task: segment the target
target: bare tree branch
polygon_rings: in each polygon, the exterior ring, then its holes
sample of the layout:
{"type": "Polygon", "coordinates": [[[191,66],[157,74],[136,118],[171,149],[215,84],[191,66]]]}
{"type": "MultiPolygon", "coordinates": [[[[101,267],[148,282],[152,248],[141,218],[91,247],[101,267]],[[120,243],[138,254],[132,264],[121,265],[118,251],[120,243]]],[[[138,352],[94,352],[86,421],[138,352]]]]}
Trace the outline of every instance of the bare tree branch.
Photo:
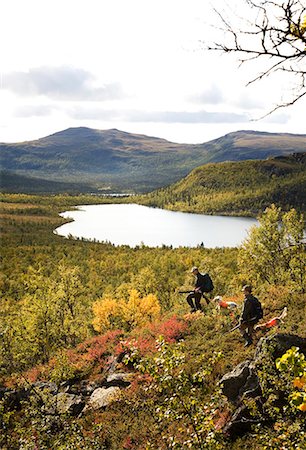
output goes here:
{"type": "Polygon", "coordinates": [[[210,50],[226,53],[236,53],[241,55],[240,66],[251,61],[258,59],[265,61],[266,68],[247,83],[249,85],[275,73],[281,71],[291,74],[293,78],[298,77],[299,82],[292,94],[292,98],[279,104],[270,111],[264,117],[274,112],[280,108],[287,107],[294,104],[306,95],[306,87],[305,83],[306,69],[306,4],[301,0],[257,0],[246,0],[246,4],[250,7],[250,13],[255,15],[255,20],[252,24],[249,20],[245,21],[246,29],[235,28],[232,21],[225,17],[225,12],[215,11],[221,23],[222,30],[228,38],[230,42],[216,42],[206,48],[210,50]]]}

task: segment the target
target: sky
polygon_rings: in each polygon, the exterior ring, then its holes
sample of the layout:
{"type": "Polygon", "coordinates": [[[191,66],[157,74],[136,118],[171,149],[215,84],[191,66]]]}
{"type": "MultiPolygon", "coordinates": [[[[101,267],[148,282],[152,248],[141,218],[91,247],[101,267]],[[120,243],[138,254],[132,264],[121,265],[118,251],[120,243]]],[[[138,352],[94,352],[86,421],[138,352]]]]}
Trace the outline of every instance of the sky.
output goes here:
{"type": "Polygon", "coordinates": [[[114,128],[129,132],[154,136],[181,143],[201,143],[220,137],[229,132],[243,129],[275,132],[306,133],[305,119],[306,99],[262,119],[291,87],[290,80],[277,74],[247,87],[247,83],[261,70],[258,62],[239,67],[238,56],[205,50],[208,44],[224,38],[214,7],[222,12],[230,10],[237,20],[249,17],[244,0],[214,0],[213,4],[207,0],[2,0],[0,7],[1,20],[0,35],[1,48],[0,69],[0,142],[16,142],[37,139],[71,127],[83,126],[102,130],[114,128]]]}

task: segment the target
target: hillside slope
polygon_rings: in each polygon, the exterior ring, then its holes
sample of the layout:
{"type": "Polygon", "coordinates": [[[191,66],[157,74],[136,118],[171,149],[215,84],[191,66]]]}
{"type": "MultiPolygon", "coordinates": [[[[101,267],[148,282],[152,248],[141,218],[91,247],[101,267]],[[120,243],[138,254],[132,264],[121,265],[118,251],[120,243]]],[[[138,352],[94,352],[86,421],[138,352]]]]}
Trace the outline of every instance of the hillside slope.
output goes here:
{"type": "Polygon", "coordinates": [[[284,209],[295,208],[301,211],[306,211],[306,153],[297,153],[290,156],[282,156],[265,160],[255,160],[235,162],[212,163],[199,167],[191,172],[188,176],[171,186],[155,191],[140,198],[140,202],[147,205],[160,207],[173,210],[212,214],[257,215],[273,202],[284,209]]]}
{"type": "Polygon", "coordinates": [[[1,163],[1,168],[23,175],[56,181],[95,184],[97,188],[110,188],[114,190],[124,190],[129,189],[136,192],[146,192],[172,183],[187,175],[191,170],[205,163],[230,160],[261,159],[266,157],[306,151],[306,135],[274,134],[250,131],[239,131],[222,137],[204,144],[176,144],[163,139],[128,133],[113,129],[104,131],[81,127],[82,128],[71,128],[37,140],[12,144],[0,143],[1,163]]]}
{"type": "Polygon", "coordinates": [[[61,193],[77,194],[82,193],[95,192],[95,189],[91,186],[86,184],[62,182],[45,179],[30,177],[12,172],[3,170],[4,171],[0,171],[0,187],[2,192],[35,194],[43,194],[47,193],[50,194],[62,192],[61,193]]]}

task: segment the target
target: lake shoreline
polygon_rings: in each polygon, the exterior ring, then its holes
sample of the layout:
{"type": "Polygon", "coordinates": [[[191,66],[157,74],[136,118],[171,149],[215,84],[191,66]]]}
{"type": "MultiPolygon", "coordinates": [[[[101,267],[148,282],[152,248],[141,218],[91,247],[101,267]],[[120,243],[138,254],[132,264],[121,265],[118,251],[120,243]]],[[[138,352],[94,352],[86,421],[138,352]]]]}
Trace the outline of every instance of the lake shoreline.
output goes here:
{"type": "Polygon", "coordinates": [[[257,222],[253,217],[227,216],[207,214],[192,213],[145,206],[137,203],[117,203],[96,204],[94,205],[76,205],[73,210],[66,211],[59,214],[62,218],[70,220],[53,231],[56,235],[93,242],[110,243],[114,245],[127,245],[131,247],[143,246],[148,247],[167,247],[176,248],[180,247],[193,248],[201,247],[208,248],[238,247],[247,235],[248,229],[257,222]]]}

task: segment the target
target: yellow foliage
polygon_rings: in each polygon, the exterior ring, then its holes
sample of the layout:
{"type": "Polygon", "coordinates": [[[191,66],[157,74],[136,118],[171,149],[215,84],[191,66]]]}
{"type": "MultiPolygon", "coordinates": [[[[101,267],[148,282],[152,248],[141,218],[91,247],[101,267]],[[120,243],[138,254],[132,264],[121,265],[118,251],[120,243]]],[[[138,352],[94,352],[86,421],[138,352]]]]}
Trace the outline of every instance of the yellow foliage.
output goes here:
{"type": "Polygon", "coordinates": [[[94,315],[94,318],[92,323],[95,330],[96,331],[100,332],[107,329],[112,328],[113,324],[119,325],[122,313],[122,307],[124,302],[121,300],[116,300],[109,298],[105,298],[94,302],[92,307],[94,315]]]}
{"type": "Polygon", "coordinates": [[[303,412],[306,412],[306,402],[304,402],[297,408],[299,409],[303,412]]]}
{"type": "Polygon", "coordinates": [[[299,377],[294,379],[293,382],[294,387],[301,389],[305,386],[306,382],[306,378],[304,375],[303,377],[299,377]]]}
{"type": "Polygon", "coordinates": [[[158,317],[160,313],[160,306],[157,298],[154,294],[149,294],[141,298],[139,292],[133,288],[130,292],[130,296],[128,301],[125,306],[124,311],[124,318],[127,323],[133,328],[137,326],[142,325],[158,317]]]}
{"type": "Polygon", "coordinates": [[[99,332],[103,330],[119,327],[123,327],[126,329],[130,329],[143,324],[150,322],[157,318],[160,313],[161,308],[157,298],[155,295],[151,294],[141,297],[140,293],[137,290],[133,289],[129,291],[129,297],[128,301],[122,300],[116,300],[109,298],[102,299],[97,301],[93,304],[93,308],[94,318],[92,323],[95,330],[99,332]]]}
{"type": "Polygon", "coordinates": [[[299,39],[302,39],[302,36],[304,36],[306,32],[306,14],[298,25],[291,25],[291,34],[295,37],[299,39]]]}

